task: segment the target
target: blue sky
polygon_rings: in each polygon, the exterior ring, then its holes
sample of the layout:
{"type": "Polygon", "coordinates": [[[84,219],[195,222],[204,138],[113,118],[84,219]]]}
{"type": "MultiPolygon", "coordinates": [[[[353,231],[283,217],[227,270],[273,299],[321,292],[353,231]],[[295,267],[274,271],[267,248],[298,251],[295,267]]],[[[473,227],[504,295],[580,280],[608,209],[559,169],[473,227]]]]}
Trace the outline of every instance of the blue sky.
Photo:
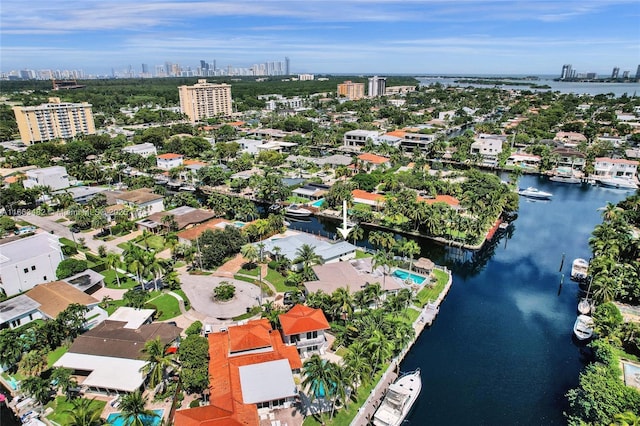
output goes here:
{"type": "Polygon", "coordinates": [[[291,58],[291,73],[303,73],[429,74],[440,73],[490,74],[559,74],[563,64],[571,63],[578,72],[592,71],[607,76],[615,65],[634,74],[640,61],[640,0],[525,0],[521,1],[343,0],[278,0],[169,1],[155,0],[119,1],[111,0],[31,0],[25,1],[3,1],[0,10],[0,69],[4,72],[20,69],[82,69],[91,74],[104,74],[125,69],[130,65],[139,73],[142,62],[154,66],[168,61],[195,68],[201,59],[211,62],[215,59],[218,66],[248,67],[252,64],[291,58]]]}

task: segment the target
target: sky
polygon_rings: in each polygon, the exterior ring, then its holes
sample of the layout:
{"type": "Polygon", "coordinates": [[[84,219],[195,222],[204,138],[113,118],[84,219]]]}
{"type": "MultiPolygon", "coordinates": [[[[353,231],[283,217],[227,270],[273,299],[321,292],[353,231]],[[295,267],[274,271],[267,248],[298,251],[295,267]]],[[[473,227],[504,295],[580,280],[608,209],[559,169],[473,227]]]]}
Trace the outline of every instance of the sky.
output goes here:
{"type": "Polygon", "coordinates": [[[248,67],[253,64],[290,59],[290,73],[408,74],[413,75],[451,74],[560,74],[563,64],[572,64],[576,72],[596,72],[602,76],[610,75],[614,65],[635,74],[640,58],[640,0],[505,0],[495,1],[473,0],[227,0],[217,1],[109,0],[32,0],[25,1],[3,1],[0,10],[0,72],[23,69],[83,69],[85,73],[105,75],[131,68],[140,73],[142,62],[153,67],[167,61],[195,69],[203,59],[218,66],[248,67]]]}

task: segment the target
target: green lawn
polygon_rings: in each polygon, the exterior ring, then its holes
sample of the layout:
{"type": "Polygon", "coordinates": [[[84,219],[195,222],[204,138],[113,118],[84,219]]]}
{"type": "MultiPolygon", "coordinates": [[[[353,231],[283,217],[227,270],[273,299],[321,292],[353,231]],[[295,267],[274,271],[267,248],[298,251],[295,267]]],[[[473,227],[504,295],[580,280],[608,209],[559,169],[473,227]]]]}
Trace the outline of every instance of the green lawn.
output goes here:
{"type": "Polygon", "coordinates": [[[372,257],[373,255],[362,250],[356,250],[356,254],[355,258],[358,259],[372,257]]]}
{"type": "MultiPolygon", "coordinates": [[[[55,411],[49,415],[47,419],[56,423],[62,426],[65,426],[69,424],[71,419],[69,415],[66,411],[71,409],[72,405],[65,396],[59,396],[45,406],[47,408],[51,407],[55,411]]],[[[106,404],[106,401],[93,400],[91,404],[96,410],[101,412],[104,408],[106,404]]]]}
{"type": "Polygon", "coordinates": [[[58,360],[68,351],[68,347],[63,345],[48,353],[47,356],[47,367],[52,368],[54,363],[58,360]]]}
{"type": "Polygon", "coordinates": [[[160,314],[156,321],[164,321],[175,317],[181,314],[179,307],[179,303],[177,299],[171,295],[164,293],[155,298],[148,301],[147,303],[150,303],[156,306],[157,309],[160,314]]]}
{"type": "Polygon", "coordinates": [[[153,235],[146,237],[146,242],[142,235],[132,240],[140,246],[146,248],[150,248],[157,251],[160,251],[164,249],[164,238],[159,235],[153,235]]]}
{"type": "Polygon", "coordinates": [[[66,222],[69,220],[65,218],[60,218],[54,221],[57,223],[61,223],[66,222]]]}
{"type": "Polygon", "coordinates": [[[293,288],[289,286],[285,285],[285,277],[281,275],[278,271],[268,268],[267,276],[264,278],[269,282],[274,285],[277,291],[280,292],[291,291],[293,288]]]}
{"type": "Polygon", "coordinates": [[[118,308],[122,306],[126,306],[126,302],[123,300],[114,300],[109,302],[109,306],[105,309],[107,312],[110,317],[118,308]]]}
{"type": "Polygon", "coordinates": [[[255,267],[251,269],[246,269],[245,267],[246,263],[238,272],[240,274],[242,274],[257,277],[259,276],[260,269],[257,267],[255,267]]]}
{"type": "Polygon", "coordinates": [[[250,318],[260,313],[261,311],[261,307],[259,306],[255,306],[250,309],[250,311],[244,314],[232,318],[233,321],[242,321],[242,320],[250,318]]]}
{"type": "Polygon", "coordinates": [[[110,268],[106,270],[101,273],[105,276],[104,280],[106,287],[116,289],[128,289],[133,287],[138,284],[135,280],[122,275],[122,273],[118,274],[120,278],[120,286],[118,286],[116,276],[116,272],[110,268]]]}
{"type": "Polygon", "coordinates": [[[329,420],[329,413],[324,414],[324,423],[320,422],[319,419],[313,416],[306,417],[303,423],[304,426],[312,426],[325,424],[330,425],[349,425],[352,421],[360,408],[381,378],[384,371],[388,368],[388,364],[384,364],[381,370],[377,372],[370,382],[358,388],[357,396],[355,401],[352,400],[347,408],[341,408],[335,412],[333,419],[329,420]]]}
{"type": "Polygon", "coordinates": [[[187,311],[190,307],[190,302],[183,290],[179,289],[177,290],[173,290],[173,292],[179,295],[183,298],[185,305],[185,309],[187,309],[187,311]]]}
{"type": "Polygon", "coordinates": [[[437,280],[436,284],[432,286],[428,286],[419,291],[417,297],[421,306],[423,306],[430,301],[434,301],[440,294],[448,281],[448,275],[443,271],[436,269],[434,269],[433,273],[437,280]]]}

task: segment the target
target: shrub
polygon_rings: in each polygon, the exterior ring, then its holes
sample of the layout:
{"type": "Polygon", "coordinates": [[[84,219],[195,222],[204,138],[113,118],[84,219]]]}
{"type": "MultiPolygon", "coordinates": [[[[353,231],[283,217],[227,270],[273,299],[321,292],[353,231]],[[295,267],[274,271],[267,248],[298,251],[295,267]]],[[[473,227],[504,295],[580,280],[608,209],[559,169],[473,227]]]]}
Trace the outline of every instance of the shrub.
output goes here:
{"type": "Polygon", "coordinates": [[[270,261],[269,263],[268,261],[268,266],[270,269],[277,270],[279,266],[279,262],[275,261],[270,261]]]}
{"type": "Polygon", "coordinates": [[[213,291],[214,295],[213,296],[214,300],[219,301],[226,301],[230,300],[234,297],[235,293],[235,286],[223,280],[213,291]]]}
{"type": "Polygon", "coordinates": [[[200,400],[196,399],[192,401],[191,401],[189,405],[189,408],[193,408],[201,406],[200,405],[200,400]]]}
{"type": "Polygon", "coordinates": [[[197,320],[191,324],[185,331],[186,336],[193,335],[198,335],[201,333],[203,325],[201,321],[197,320]]]}
{"type": "Polygon", "coordinates": [[[60,262],[57,268],[56,273],[57,279],[62,279],[66,278],[83,271],[87,269],[88,267],[87,261],[70,258],[71,259],[66,259],[60,262]]]}

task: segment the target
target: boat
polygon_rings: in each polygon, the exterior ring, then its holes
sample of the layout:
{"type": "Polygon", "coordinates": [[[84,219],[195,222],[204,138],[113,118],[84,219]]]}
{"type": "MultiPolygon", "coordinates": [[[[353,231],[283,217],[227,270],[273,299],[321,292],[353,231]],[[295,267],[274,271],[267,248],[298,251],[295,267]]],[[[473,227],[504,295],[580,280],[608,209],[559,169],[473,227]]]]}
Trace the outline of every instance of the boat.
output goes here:
{"type": "Polygon", "coordinates": [[[422,385],[420,373],[420,368],[414,371],[403,375],[390,385],[381,404],[374,415],[373,424],[377,426],[397,426],[401,425],[409,413],[412,407],[417,400],[420,393],[422,385]]]}
{"type": "Polygon", "coordinates": [[[585,281],[588,275],[588,270],[589,264],[587,260],[581,258],[577,258],[572,262],[571,275],[571,279],[575,281],[585,281]]]}
{"type": "Polygon", "coordinates": [[[179,187],[179,191],[183,191],[192,192],[196,191],[196,190],[195,186],[191,185],[184,185],[179,187]]]}
{"type": "Polygon", "coordinates": [[[308,217],[312,215],[312,211],[307,209],[303,208],[296,204],[290,204],[285,210],[285,215],[295,217],[308,217]]]}
{"type": "Polygon", "coordinates": [[[582,182],[581,179],[572,175],[555,175],[551,177],[550,176],[549,180],[554,182],[570,184],[579,184],[582,182]]]}
{"type": "Polygon", "coordinates": [[[577,308],[579,313],[581,314],[588,315],[592,308],[590,300],[586,298],[582,298],[579,303],[577,308]]]}
{"type": "Polygon", "coordinates": [[[600,185],[610,188],[623,189],[638,189],[638,186],[632,179],[620,177],[614,177],[610,178],[607,178],[599,180],[600,185]]]}
{"type": "Polygon", "coordinates": [[[553,195],[552,193],[546,192],[533,187],[529,187],[525,189],[519,189],[518,194],[525,197],[534,199],[547,200],[551,199],[553,195]]]}
{"type": "Polygon", "coordinates": [[[279,204],[273,204],[268,207],[268,212],[271,213],[275,213],[279,212],[282,208],[283,207],[279,204]]]}
{"type": "Polygon", "coordinates": [[[586,340],[592,337],[593,333],[593,319],[589,316],[582,314],[577,317],[577,318],[574,324],[573,330],[576,337],[580,340],[586,340]]]}

